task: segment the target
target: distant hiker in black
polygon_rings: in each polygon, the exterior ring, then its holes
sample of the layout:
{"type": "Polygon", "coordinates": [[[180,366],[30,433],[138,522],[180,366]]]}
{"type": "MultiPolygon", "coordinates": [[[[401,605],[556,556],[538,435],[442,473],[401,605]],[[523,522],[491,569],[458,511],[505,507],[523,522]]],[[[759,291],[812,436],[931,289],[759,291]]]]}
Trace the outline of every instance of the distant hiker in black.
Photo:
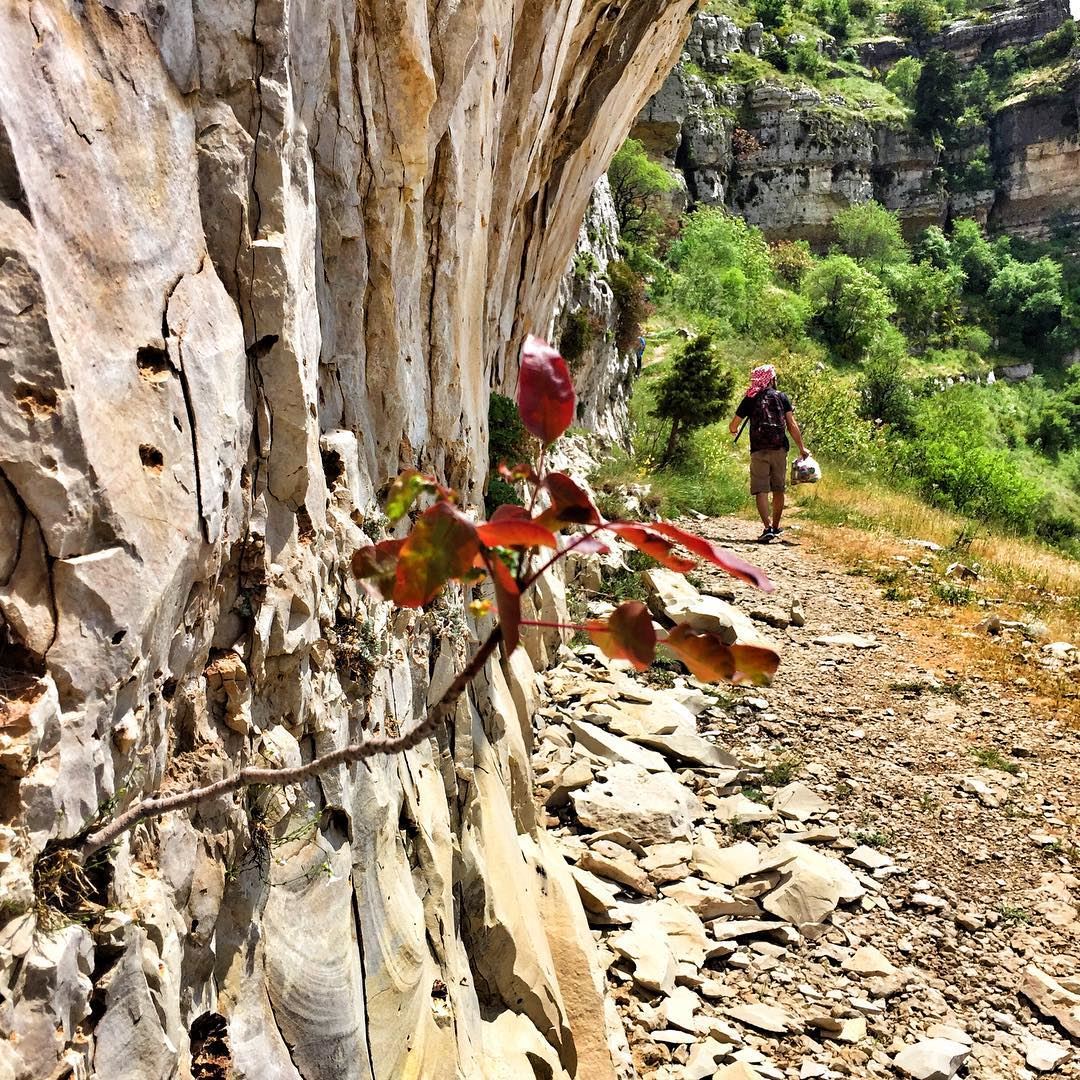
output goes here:
{"type": "Polygon", "coordinates": [[[750,493],[754,495],[764,530],[758,542],[768,543],[782,534],[780,523],[785,503],[789,433],[799,448],[800,459],[808,456],[790,399],[776,388],[776,371],[771,364],[753,369],[750,384],[728,429],[735,436],[741,430],[740,423],[748,419],[750,431],[750,493]],[[772,495],[771,514],[769,499],[770,491],[772,495]]]}

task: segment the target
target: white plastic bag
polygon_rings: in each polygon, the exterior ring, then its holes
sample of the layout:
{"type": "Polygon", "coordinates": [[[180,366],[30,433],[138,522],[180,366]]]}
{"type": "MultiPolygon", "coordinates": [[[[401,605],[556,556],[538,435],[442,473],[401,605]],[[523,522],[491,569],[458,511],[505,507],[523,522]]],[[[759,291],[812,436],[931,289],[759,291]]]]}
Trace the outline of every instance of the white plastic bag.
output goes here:
{"type": "Polygon", "coordinates": [[[821,468],[815,459],[811,455],[804,458],[797,458],[792,463],[790,471],[790,481],[792,485],[807,483],[817,483],[821,478],[821,468]]]}

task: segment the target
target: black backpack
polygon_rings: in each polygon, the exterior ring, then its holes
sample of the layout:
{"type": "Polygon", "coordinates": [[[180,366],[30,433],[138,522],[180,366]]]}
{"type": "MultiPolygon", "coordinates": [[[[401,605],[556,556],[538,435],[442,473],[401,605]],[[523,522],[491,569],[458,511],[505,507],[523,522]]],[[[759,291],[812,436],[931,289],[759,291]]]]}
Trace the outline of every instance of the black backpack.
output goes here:
{"type": "Polygon", "coordinates": [[[786,445],[786,425],[784,400],[779,391],[774,388],[767,388],[757,396],[750,417],[750,426],[751,442],[755,448],[762,450],[775,450],[784,449],[786,445]]]}

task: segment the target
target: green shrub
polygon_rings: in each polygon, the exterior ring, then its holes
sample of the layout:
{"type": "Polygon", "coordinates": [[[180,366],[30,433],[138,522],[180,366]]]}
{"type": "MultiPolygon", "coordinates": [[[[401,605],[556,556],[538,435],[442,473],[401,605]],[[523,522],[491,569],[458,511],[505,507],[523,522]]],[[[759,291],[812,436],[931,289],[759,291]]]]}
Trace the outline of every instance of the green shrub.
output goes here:
{"type": "Polygon", "coordinates": [[[917,261],[927,263],[940,270],[947,270],[953,266],[953,256],[951,243],[939,226],[933,225],[923,230],[914,246],[913,253],[917,261]]]}
{"type": "Polygon", "coordinates": [[[613,157],[607,173],[614,206],[622,237],[628,241],[650,246],[663,224],[661,212],[664,196],[678,187],[678,181],[660,164],[650,159],[642,143],[633,139],[627,139],[613,157]]]}
{"type": "Polygon", "coordinates": [[[1029,63],[1036,67],[1047,65],[1067,56],[1073,51],[1077,41],[1077,28],[1076,23],[1071,17],[1028,47],[1027,54],[1029,63]]]}
{"type": "Polygon", "coordinates": [[[922,62],[914,57],[902,57],[889,71],[884,80],[885,86],[903,102],[910,107],[914,105],[916,89],[922,70],[922,62]]]}
{"type": "Polygon", "coordinates": [[[615,329],[615,343],[619,352],[624,354],[634,349],[641,334],[641,328],[650,313],[643,278],[624,261],[617,260],[609,263],[606,274],[617,308],[617,317],[615,329]]]}
{"type": "Polygon", "coordinates": [[[782,25],[787,20],[789,12],[786,0],[753,0],[752,8],[756,19],[761,22],[766,29],[772,30],[782,25]]]}
{"type": "Polygon", "coordinates": [[[864,356],[883,325],[893,313],[894,307],[888,294],[876,276],[845,255],[832,255],[821,261],[808,273],[804,282],[804,293],[812,306],[811,326],[825,345],[837,356],[845,360],[859,360],[864,356]]]}
{"type": "Polygon", "coordinates": [[[900,34],[908,37],[917,42],[922,42],[938,32],[941,28],[944,20],[945,12],[942,6],[932,0],[901,0],[895,9],[894,19],[897,30],[900,34]]]}
{"type": "Polygon", "coordinates": [[[687,435],[695,429],[715,423],[723,417],[731,399],[735,385],[735,376],[731,370],[721,366],[710,336],[697,336],[680,352],[655,389],[655,402],[652,413],[655,418],[670,424],[669,437],[660,464],[669,464],[683,457],[687,435]]]}
{"type": "Polygon", "coordinates": [[[492,392],[489,399],[488,423],[489,435],[489,466],[495,468],[501,463],[513,465],[529,456],[528,435],[522,421],[515,401],[508,397],[492,392]]]}
{"type": "Polygon", "coordinates": [[[884,423],[898,433],[908,435],[914,431],[916,411],[915,399],[910,386],[904,376],[902,364],[897,356],[884,355],[868,361],[857,383],[860,400],[860,414],[864,420],[884,423]]]}
{"type": "Polygon", "coordinates": [[[967,291],[976,294],[985,293],[998,270],[1000,261],[998,254],[986,238],[979,223],[971,219],[962,219],[954,223],[951,238],[953,255],[965,276],[967,291]]]}
{"type": "Polygon", "coordinates": [[[669,254],[671,264],[676,272],[671,291],[672,299],[684,310],[713,318],[724,328],[739,331],[760,332],[768,326],[768,313],[763,302],[772,271],[768,247],[760,231],[739,218],[713,207],[700,207],[688,216],[678,240],[673,244],[669,254]]]}
{"type": "Polygon", "coordinates": [[[579,281],[587,281],[599,270],[599,263],[595,255],[589,251],[584,251],[576,254],[573,260],[572,271],[575,278],[579,281]]]}
{"type": "Polygon", "coordinates": [[[573,311],[566,319],[559,341],[559,350],[573,370],[595,341],[595,331],[592,317],[584,310],[573,311]]]}
{"type": "Polygon", "coordinates": [[[833,221],[841,250],[859,262],[879,269],[889,264],[905,261],[908,255],[897,214],[887,209],[875,201],[867,202],[851,206],[837,214],[833,221]]]}
{"type": "Polygon", "coordinates": [[[807,241],[780,241],[770,245],[769,256],[774,274],[787,285],[796,287],[800,285],[805,275],[814,264],[814,257],[807,241]]]}
{"type": "Polygon", "coordinates": [[[941,270],[926,262],[890,267],[884,278],[896,305],[898,325],[914,344],[923,349],[929,344],[948,341],[961,319],[960,307],[962,275],[954,269],[941,270]]]}
{"type": "Polygon", "coordinates": [[[987,290],[987,299],[991,309],[997,317],[999,333],[1003,337],[1025,345],[1036,344],[1039,339],[1045,339],[1061,322],[1063,312],[1062,275],[1060,265],[1049,258],[1043,258],[1033,263],[1022,263],[1009,258],[1001,266],[987,290]]]}
{"type": "Polygon", "coordinates": [[[798,44],[791,53],[791,69],[805,76],[812,81],[818,81],[825,77],[828,65],[817,49],[816,43],[808,40],[798,44]]]}
{"type": "Polygon", "coordinates": [[[919,132],[928,136],[936,133],[949,141],[964,107],[962,84],[960,63],[952,53],[933,49],[924,61],[914,95],[914,125],[919,132]]]}

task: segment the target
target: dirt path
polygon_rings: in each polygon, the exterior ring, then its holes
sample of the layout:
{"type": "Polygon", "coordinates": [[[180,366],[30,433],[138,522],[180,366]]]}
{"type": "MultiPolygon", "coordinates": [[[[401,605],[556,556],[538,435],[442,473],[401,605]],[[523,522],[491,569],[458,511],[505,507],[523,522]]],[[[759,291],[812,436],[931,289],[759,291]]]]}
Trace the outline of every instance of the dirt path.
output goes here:
{"type": "MultiPolygon", "coordinates": [[[[785,647],[774,687],[697,700],[679,678],[665,695],[699,709],[697,732],[735,756],[740,772],[686,768],[670,753],[679,780],[700,798],[706,812],[688,837],[630,852],[652,886],[700,914],[709,940],[703,965],[671,948],[681,971],[673,986],[642,986],[625,925],[657,900],[623,884],[614,908],[593,912],[609,952],[609,984],[623,1016],[638,1075],[662,1077],[962,1077],[1009,1080],[1040,1075],[1080,1077],[1080,976],[1080,803],[1077,732],[1060,722],[1034,721],[1027,692],[952,671],[946,645],[865,577],[855,577],[819,555],[794,527],[783,544],[752,545],[757,528],[744,520],[698,522],[695,528],[764,567],[778,587],[767,599],[736,582],[735,603],[745,612],[780,625],[760,627],[785,647]],[[722,848],[747,841],[756,845],[762,867],[744,877],[725,877],[699,848],[710,829],[722,848]],[[769,899],[784,891],[798,862],[776,865],[778,843],[831,860],[792,876],[814,916],[805,922],[769,899]],[[771,815],[759,822],[727,818],[747,799],[771,815]],[[862,896],[836,899],[828,891],[851,873],[862,896]],[[737,933],[740,918],[768,921],[760,932],[737,933]],[[731,1013],[744,1005],[782,1010],[757,1017],[731,1013]],[[785,625],[795,603],[805,614],[805,626],[785,625]],[[797,932],[768,923],[781,910],[797,932]],[[799,803],[816,796],[819,804],[800,814],[799,803]],[[794,815],[781,805],[794,791],[794,815]]],[[[595,840],[598,822],[585,826],[576,795],[558,814],[575,872],[606,878],[605,859],[623,858],[607,839],[595,840]]],[[[582,676],[555,670],[550,724],[562,715],[605,723],[574,689],[582,676]]],[[[732,581],[706,573],[695,580],[703,593],[731,594],[732,581]]],[[[603,781],[605,754],[584,753],[603,781]]],[[[541,730],[540,768],[552,765],[541,730]]]]}

